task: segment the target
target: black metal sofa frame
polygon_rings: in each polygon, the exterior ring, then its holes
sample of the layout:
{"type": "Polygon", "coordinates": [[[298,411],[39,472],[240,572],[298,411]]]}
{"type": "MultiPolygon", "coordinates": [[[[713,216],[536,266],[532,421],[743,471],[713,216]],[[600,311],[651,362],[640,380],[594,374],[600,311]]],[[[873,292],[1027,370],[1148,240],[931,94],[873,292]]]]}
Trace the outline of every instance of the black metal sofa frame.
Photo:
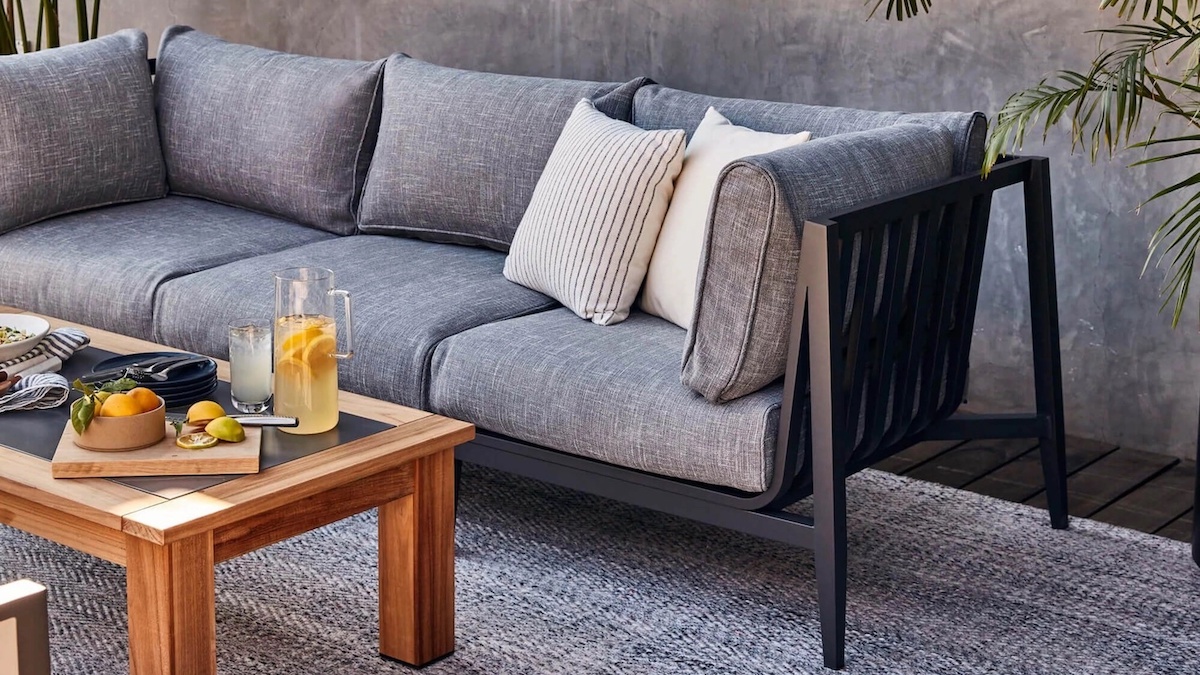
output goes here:
{"type": "Polygon", "coordinates": [[[837,670],[844,666],[847,570],[846,477],[916,443],[928,440],[1038,438],[1052,528],[1064,529],[1068,526],[1062,386],[1048,159],[1010,156],[997,163],[988,175],[963,175],[921,190],[872,203],[827,220],[802,223],[801,252],[773,477],[768,491],[752,494],[654,475],[572,455],[480,430],[476,440],[457,449],[457,459],[814,550],[824,664],[837,670]],[[1031,414],[956,415],[964,396],[971,340],[993,192],[1017,184],[1023,184],[1036,404],[1031,414]],[[814,498],[812,519],[782,509],[811,494],[814,498]]]}

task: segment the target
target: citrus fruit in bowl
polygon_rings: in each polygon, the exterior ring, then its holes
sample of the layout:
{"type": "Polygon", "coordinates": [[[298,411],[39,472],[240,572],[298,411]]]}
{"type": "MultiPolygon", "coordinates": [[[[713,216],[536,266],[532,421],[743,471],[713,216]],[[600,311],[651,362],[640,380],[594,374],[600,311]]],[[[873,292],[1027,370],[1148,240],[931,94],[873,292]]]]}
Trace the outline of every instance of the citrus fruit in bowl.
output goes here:
{"type": "Polygon", "coordinates": [[[82,433],[77,432],[74,441],[78,447],[89,450],[109,452],[130,451],[154,445],[166,436],[166,417],[164,401],[150,390],[140,387],[124,392],[109,393],[99,405],[98,409],[82,433]]]}
{"type": "Polygon", "coordinates": [[[47,321],[36,316],[23,314],[0,314],[0,362],[21,356],[33,348],[50,330],[50,325],[47,321]]]}

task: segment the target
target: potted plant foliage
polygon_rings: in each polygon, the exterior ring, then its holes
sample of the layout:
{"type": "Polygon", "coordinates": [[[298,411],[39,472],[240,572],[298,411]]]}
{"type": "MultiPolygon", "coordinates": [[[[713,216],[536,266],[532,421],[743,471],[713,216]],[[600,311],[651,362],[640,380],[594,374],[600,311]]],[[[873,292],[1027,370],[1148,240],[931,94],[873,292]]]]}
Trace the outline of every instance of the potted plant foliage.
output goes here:
{"type": "MultiPolygon", "coordinates": [[[[1200,0],[1100,0],[1099,11],[1112,11],[1117,25],[1092,31],[1099,36],[1097,54],[1086,71],[1062,70],[1009,97],[991,123],[984,166],[985,173],[1004,152],[1020,149],[1028,132],[1041,132],[1043,139],[1059,124],[1069,129],[1073,148],[1086,152],[1094,163],[1105,152],[1109,158],[1121,150],[1136,149],[1140,158],[1132,166],[1178,160],[1191,161],[1200,156],[1200,16],[1196,16],[1200,0]]],[[[1146,265],[1167,263],[1167,280],[1162,290],[1164,307],[1172,306],[1175,326],[1182,315],[1200,248],[1200,172],[1187,163],[1188,176],[1147,196],[1144,203],[1166,198],[1177,200],[1177,207],[1157,229],[1150,242],[1146,265]]],[[[872,16],[880,12],[888,19],[905,20],[931,10],[933,0],[868,0],[872,16]]]]}
{"type": "MultiPolygon", "coordinates": [[[[0,5],[0,55],[10,55],[57,47],[61,45],[59,0],[37,0],[35,10],[31,7],[27,12],[22,0],[1,0],[0,5]]],[[[87,0],[76,0],[74,4],[77,21],[77,41],[81,42],[97,38],[100,0],[93,0],[89,11],[87,0]]]]}

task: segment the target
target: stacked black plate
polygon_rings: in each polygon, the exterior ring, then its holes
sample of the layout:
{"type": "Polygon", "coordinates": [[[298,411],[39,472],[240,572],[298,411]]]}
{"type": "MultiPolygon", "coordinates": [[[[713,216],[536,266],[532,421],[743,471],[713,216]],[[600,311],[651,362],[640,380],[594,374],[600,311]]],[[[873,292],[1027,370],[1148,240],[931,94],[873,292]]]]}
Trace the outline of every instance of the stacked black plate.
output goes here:
{"type": "MultiPolygon", "coordinates": [[[[205,358],[197,363],[179,366],[169,371],[166,380],[158,381],[146,376],[133,377],[140,385],[150,389],[163,398],[168,408],[185,406],[210,397],[217,388],[217,370],[215,362],[210,359],[205,358]]],[[[93,368],[94,373],[113,370],[158,357],[190,356],[176,352],[151,352],[123,355],[102,361],[93,368]]]]}

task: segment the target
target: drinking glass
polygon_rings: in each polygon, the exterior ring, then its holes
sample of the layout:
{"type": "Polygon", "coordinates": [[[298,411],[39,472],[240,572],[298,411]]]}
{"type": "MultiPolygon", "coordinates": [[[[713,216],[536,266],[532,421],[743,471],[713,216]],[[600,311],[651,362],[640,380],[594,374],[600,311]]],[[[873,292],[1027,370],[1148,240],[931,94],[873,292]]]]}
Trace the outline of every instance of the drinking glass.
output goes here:
{"type": "Polygon", "coordinates": [[[229,352],[231,397],[234,408],[243,413],[261,413],[266,411],[271,403],[273,382],[272,369],[273,354],[272,349],[272,322],[268,319],[238,319],[229,324],[229,352]]]}

